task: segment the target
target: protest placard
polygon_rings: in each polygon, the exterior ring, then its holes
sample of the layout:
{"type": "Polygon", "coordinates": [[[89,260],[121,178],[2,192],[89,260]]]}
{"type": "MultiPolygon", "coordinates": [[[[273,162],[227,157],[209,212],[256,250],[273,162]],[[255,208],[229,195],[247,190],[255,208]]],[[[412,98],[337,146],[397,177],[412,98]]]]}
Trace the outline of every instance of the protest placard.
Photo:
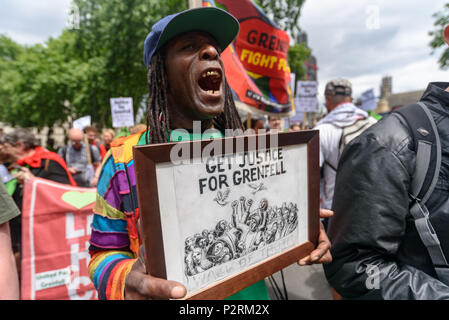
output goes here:
{"type": "Polygon", "coordinates": [[[361,109],[368,111],[373,110],[377,108],[376,97],[375,99],[374,89],[370,89],[362,93],[361,99],[362,105],[361,104],[361,109]]]}
{"type": "Polygon", "coordinates": [[[317,94],[318,90],[318,83],[315,81],[298,81],[296,90],[297,94],[294,100],[296,112],[317,112],[318,102],[317,94]]]}
{"type": "Polygon", "coordinates": [[[277,141],[277,135],[253,135],[201,141],[140,146],[135,148],[135,168],[142,229],[146,252],[147,271],[153,276],[178,281],[187,287],[187,299],[223,299],[301,259],[315,247],[319,222],[319,156],[318,131],[310,130],[300,132],[280,133],[277,141]],[[178,163],[172,158],[180,152],[183,160],[178,163]]]}
{"type": "Polygon", "coordinates": [[[91,116],[89,115],[90,116],[85,116],[78,119],[74,120],[72,125],[73,127],[74,128],[82,130],[86,127],[91,125],[91,116]]]}
{"type": "Polygon", "coordinates": [[[125,97],[123,98],[111,98],[110,100],[112,120],[112,126],[115,128],[126,127],[130,127],[134,126],[133,102],[132,97],[125,97]]]}

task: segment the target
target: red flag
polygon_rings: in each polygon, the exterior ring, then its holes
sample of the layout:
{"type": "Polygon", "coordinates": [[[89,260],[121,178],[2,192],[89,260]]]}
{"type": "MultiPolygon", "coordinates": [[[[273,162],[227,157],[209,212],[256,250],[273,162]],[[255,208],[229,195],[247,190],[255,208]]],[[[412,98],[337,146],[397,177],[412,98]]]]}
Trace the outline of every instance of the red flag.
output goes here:
{"type": "Polygon", "coordinates": [[[234,93],[237,107],[251,113],[278,115],[284,117],[294,115],[292,93],[289,86],[290,78],[290,67],[288,66],[287,55],[289,48],[289,35],[274,24],[254,2],[249,0],[203,0],[203,6],[216,6],[227,11],[239,20],[240,26],[240,32],[232,44],[221,54],[225,67],[227,80],[234,93]]]}

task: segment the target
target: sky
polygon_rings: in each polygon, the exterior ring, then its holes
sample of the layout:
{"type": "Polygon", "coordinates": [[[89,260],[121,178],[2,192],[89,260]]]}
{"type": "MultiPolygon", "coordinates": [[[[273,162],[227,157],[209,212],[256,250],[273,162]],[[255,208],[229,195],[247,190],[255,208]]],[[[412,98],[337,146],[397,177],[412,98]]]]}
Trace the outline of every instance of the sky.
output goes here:
{"type": "Polygon", "coordinates": [[[26,44],[30,45],[38,43],[44,43],[50,36],[55,37],[59,36],[64,27],[68,27],[68,16],[71,0],[0,0],[1,7],[0,14],[0,34],[6,34],[15,41],[22,44],[26,44]]]}
{"type": "MultiPolygon", "coordinates": [[[[344,77],[353,83],[354,98],[360,96],[363,91],[374,88],[376,96],[380,94],[379,87],[383,76],[392,76],[393,93],[425,89],[429,81],[444,81],[449,71],[444,71],[439,68],[437,61],[441,50],[437,51],[432,55],[432,50],[428,45],[431,38],[427,33],[434,28],[432,14],[442,9],[447,0],[306,0],[300,19],[300,26],[308,35],[308,44],[317,59],[320,102],[322,102],[325,83],[333,78],[344,77]]],[[[0,33],[6,34],[18,43],[31,45],[45,42],[50,36],[57,37],[65,27],[69,27],[68,14],[71,0],[0,0],[2,10],[0,12],[0,33]]]]}
{"type": "Polygon", "coordinates": [[[301,13],[300,22],[300,28],[308,34],[308,44],[317,59],[319,88],[320,97],[323,101],[324,87],[327,81],[339,77],[346,78],[352,82],[355,99],[364,91],[373,88],[376,96],[380,95],[380,87],[382,76],[392,76],[393,93],[397,93],[415,90],[424,90],[430,81],[443,81],[447,79],[449,72],[440,69],[437,62],[442,50],[437,50],[433,55],[429,43],[432,39],[427,33],[433,29],[434,19],[431,15],[441,10],[447,1],[441,0],[306,0],[301,13]]]}

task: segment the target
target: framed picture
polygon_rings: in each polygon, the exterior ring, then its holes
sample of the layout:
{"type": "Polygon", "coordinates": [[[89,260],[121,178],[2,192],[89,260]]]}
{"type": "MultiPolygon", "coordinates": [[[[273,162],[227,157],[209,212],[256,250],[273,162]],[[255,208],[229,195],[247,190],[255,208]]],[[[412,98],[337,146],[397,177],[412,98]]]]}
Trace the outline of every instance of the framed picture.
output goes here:
{"type": "Polygon", "coordinates": [[[319,229],[319,134],[315,129],[297,132],[251,135],[187,142],[169,143],[134,147],[134,156],[138,198],[147,269],[152,276],[177,281],[184,284],[187,289],[186,299],[223,299],[298,261],[310,253],[316,246],[319,229]]]}

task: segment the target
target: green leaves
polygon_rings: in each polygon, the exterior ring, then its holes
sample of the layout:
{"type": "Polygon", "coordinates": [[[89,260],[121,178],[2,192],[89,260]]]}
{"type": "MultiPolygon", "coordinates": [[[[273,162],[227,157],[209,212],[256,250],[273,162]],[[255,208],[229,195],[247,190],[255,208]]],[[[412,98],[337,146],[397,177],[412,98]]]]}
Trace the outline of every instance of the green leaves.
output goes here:
{"type": "MultiPolygon", "coordinates": [[[[2,121],[15,125],[26,127],[34,126],[41,128],[45,126],[51,126],[55,123],[65,121],[70,114],[70,110],[64,106],[64,101],[74,96],[81,85],[83,78],[76,70],[83,67],[83,61],[75,61],[70,55],[74,37],[66,31],[57,39],[49,39],[46,46],[38,45],[27,47],[22,47],[19,53],[12,60],[8,60],[8,65],[5,71],[0,74],[0,91],[9,98],[5,100],[0,99],[0,108],[4,111],[0,115],[2,121]]],[[[0,61],[8,59],[2,56],[0,61]]]]}
{"type": "Polygon", "coordinates": [[[41,128],[66,121],[70,115],[73,119],[90,114],[98,127],[111,126],[110,106],[109,101],[110,97],[131,96],[135,102],[135,111],[146,93],[146,69],[143,63],[143,42],[153,23],[166,15],[188,8],[188,0],[126,0],[74,0],[73,5],[79,15],[77,24],[74,29],[66,30],[56,39],[49,39],[45,45],[21,46],[5,36],[0,35],[0,121],[25,127],[35,126],[41,128]]]}
{"type": "Polygon", "coordinates": [[[299,21],[301,10],[305,0],[256,0],[255,2],[260,6],[269,17],[271,19],[282,29],[288,32],[294,41],[301,30],[299,26],[299,21]]]}
{"type": "Polygon", "coordinates": [[[441,68],[446,69],[449,67],[449,48],[444,41],[443,34],[444,27],[449,23],[449,3],[444,5],[442,10],[434,14],[433,16],[435,19],[434,25],[435,29],[433,31],[429,31],[429,35],[433,37],[433,38],[429,44],[432,49],[433,47],[433,54],[439,47],[444,47],[445,49],[441,55],[438,61],[441,68]]]}
{"type": "Polygon", "coordinates": [[[23,47],[18,44],[4,35],[0,35],[0,56],[2,60],[7,61],[15,60],[23,51],[23,47]]]}
{"type": "Polygon", "coordinates": [[[296,74],[296,79],[303,79],[306,71],[304,66],[304,62],[310,57],[311,50],[306,47],[304,43],[298,45],[297,44],[290,46],[288,54],[288,61],[291,68],[292,72],[296,74]]]}
{"type": "Polygon", "coordinates": [[[80,30],[75,30],[76,40],[76,52],[90,64],[88,90],[91,94],[91,102],[87,104],[91,106],[93,119],[99,122],[100,126],[111,125],[109,98],[114,97],[127,96],[132,97],[135,102],[134,110],[137,111],[138,104],[143,98],[147,90],[146,77],[146,71],[143,61],[143,44],[146,36],[155,22],[166,15],[188,8],[188,0],[180,0],[159,1],[151,0],[130,0],[126,1],[118,0],[75,0],[74,3],[78,6],[80,14],[80,30]]]}

